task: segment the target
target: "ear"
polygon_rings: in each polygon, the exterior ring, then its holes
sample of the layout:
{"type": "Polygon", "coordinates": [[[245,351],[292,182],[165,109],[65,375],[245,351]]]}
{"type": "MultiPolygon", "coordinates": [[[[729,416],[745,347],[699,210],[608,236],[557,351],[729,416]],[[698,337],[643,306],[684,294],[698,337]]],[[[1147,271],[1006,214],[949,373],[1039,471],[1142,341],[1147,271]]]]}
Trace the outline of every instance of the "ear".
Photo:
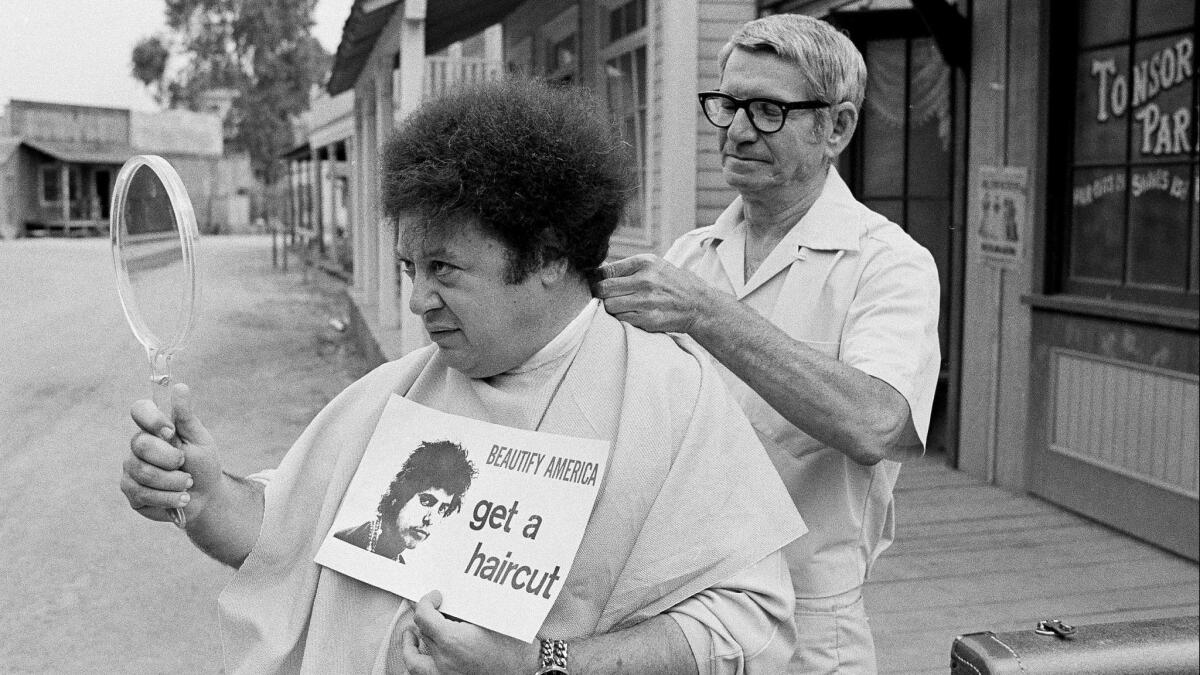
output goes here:
{"type": "Polygon", "coordinates": [[[831,110],[831,127],[827,138],[829,158],[834,160],[845,148],[849,143],[856,129],[859,111],[852,102],[843,102],[834,106],[831,110]]]}

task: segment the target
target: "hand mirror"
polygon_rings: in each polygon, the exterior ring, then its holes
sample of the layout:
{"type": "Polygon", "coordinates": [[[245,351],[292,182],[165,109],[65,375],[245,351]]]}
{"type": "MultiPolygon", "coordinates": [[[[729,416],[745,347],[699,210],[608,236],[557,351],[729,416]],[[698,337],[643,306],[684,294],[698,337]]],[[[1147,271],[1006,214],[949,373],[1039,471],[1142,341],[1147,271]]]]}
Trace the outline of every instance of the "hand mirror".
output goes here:
{"type": "MultiPolygon", "coordinates": [[[[185,344],[195,320],[197,288],[194,249],[198,236],[193,208],[181,178],[165,159],[153,155],[140,155],[127,160],[116,178],[110,214],[110,235],[119,296],[127,320],[135,337],[145,349],[150,369],[152,396],[158,406],[170,417],[171,359],[185,344]]],[[[172,520],[182,529],[187,523],[182,509],[171,509],[172,520]]]]}

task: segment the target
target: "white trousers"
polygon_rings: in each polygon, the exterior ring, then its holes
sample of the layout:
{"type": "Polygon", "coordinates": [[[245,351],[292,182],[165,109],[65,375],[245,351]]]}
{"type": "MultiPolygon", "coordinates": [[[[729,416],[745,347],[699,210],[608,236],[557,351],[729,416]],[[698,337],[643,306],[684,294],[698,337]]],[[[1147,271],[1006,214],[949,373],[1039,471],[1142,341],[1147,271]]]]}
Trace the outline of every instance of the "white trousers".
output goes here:
{"type": "Polygon", "coordinates": [[[789,666],[789,673],[809,675],[818,674],[873,675],[877,673],[874,644],[865,610],[860,587],[841,594],[823,598],[797,598],[795,614],[797,645],[789,666]]]}

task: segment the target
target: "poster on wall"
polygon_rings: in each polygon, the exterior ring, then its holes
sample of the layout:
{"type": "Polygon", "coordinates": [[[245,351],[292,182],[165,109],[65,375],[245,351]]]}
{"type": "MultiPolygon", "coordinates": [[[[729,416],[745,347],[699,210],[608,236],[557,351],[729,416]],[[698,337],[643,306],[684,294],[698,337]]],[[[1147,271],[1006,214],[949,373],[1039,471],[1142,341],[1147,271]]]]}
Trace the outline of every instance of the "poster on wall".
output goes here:
{"type": "Polygon", "coordinates": [[[609,442],[511,428],[444,413],[392,394],[346,492],[333,523],[314,559],[317,563],[415,602],[434,589],[443,593],[442,613],[528,642],[532,641],[563,587],[596,500],[609,453],[609,442]]]}
{"type": "Polygon", "coordinates": [[[979,197],[973,206],[976,250],[983,258],[1000,266],[1016,266],[1023,262],[1029,233],[1027,188],[1028,184],[1028,167],[1009,167],[981,166],[977,173],[978,188],[973,192],[979,197]]]}

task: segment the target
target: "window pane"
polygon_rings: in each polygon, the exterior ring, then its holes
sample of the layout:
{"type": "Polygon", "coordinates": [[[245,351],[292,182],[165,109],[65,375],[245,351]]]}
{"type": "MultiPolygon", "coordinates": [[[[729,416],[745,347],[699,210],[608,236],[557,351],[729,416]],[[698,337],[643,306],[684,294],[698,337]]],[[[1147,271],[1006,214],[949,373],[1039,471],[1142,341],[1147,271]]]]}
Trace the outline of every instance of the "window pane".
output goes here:
{"type": "Polygon", "coordinates": [[[634,33],[646,25],[646,8],[643,0],[632,0],[610,11],[608,15],[609,28],[608,33],[609,43],[613,42],[623,37],[634,33]]]}
{"type": "Polygon", "coordinates": [[[605,62],[607,100],[610,113],[621,127],[623,139],[629,147],[637,167],[638,182],[634,196],[627,204],[625,221],[623,227],[636,229],[644,227],[646,155],[646,103],[645,98],[646,76],[646,50],[643,45],[635,49],[616,55],[605,62]]]}
{"type": "Polygon", "coordinates": [[[1192,180],[1190,167],[1186,164],[1135,169],[1131,176],[1129,225],[1130,231],[1130,258],[1129,279],[1131,283],[1165,286],[1181,290],[1186,289],[1189,258],[1189,205],[1192,200],[1192,180]]]}
{"type": "Polygon", "coordinates": [[[572,68],[575,62],[576,40],[575,32],[571,34],[550,46],[548,56],[547,71],[552,73],[562,69],[572,68]]]}
{"type": "Polygon", "coordinates": [[[861,200],[868,208],[884,216],[889,220],[902,226],[904,225],[903,202],[899,199],[869,199],[865,198],[861,200]]]}
{"type": "Polygon", "coordinates": [[[1123,167],[1110,167],[1095,169],[1077,169],[1074,173],[1070,233],[1070,253],[1069,276],[1077,278],[1108,280],[1118,284],[1123,277],[1126,176],[1123,167]]]}
{"type": "Polygon", "coordinates": [[[1077,163],[1113,163],[1126,161],[1127,114],[1129,110],[1128,49],[1122,47],[1082,53],[1078,63],[1076,91],[1075,130],[1075,159],[1077,163]]]}
{"type": "Polygon", "coordinates": [[[1191,54],[1193,38],[1176,36],[1145,41],[1135,47],[1135,60],[1133,65],[1131,100],[1133,108],[1133,126],[1130,141],[1132,161],[1177,161],[1187,158],[1195,146],[1195,114],[1192,107],[1194,80],[1194,68],[1191,54]]]}
{"type": "Polygon", "coordinates": [[[55,166],[51,166],[42,168],[42,184],[43,188],[42,201],[49,202],[59,201],[60,197],[60,188],[59,169],[55,166]]]}
{"type": "Polygon", "coordinates": [[[908,176],[908,192],[910,197],[941,197],[948,196],[952,182],[950,174],[951,151],[950,72],[931,38],[913,40],[910,82],[908,176]]]}
{"type": "MultiPolygon", "coordinates": [[[[949,277],[950,245],[949,229],[950,223],[950,204],[948,200],[910,200],[908,206],[908,222],[900,223],[915,240],[928,249],[934,259],[940,277],[944,280],[949,277]]],[[[950,307],[949,284],[942,283],[940,304],[943,320],[939,322],[939,337],[943,355],[948,353],[948,320],[950,307]]]]}
{"type": "Polygon", "coordinates": [[[1193,294],[1200,290],[1200,165],[1193,164],[1191,216],[1191,241],[1189,289],[1193,294]]]}
{"type": "Polygon", "coordinates": [[[1130,0],[1084,0],[1080,2],[1079,21],[1079,46],[1086,47],[1128,38],[1128,21],[1130,13],[1130,0]]]}
{"type": "Polygon", "coordinates": [[[89,196],[84,187],[84,180],[81,167],[73,164],[69,169],[69,218],[74,219],[83,219],[89,216],[88,212],[89,196]]]}
{"type": "Polygon", "coordinates": [[[862,194],[867,197],[900,196],[903,190],[905,112],[908,108],[905,96],[906,76],[906,44],[904,40],[881,40],[870,42],[864,56],[870,76],[862,113],[862,146],[871,150],[862,157],[862,194]]]}
{"type": "Polygon", "coordinates": [[[1195,18],[1196,0],[1139,0],[1138,5],[1137,34],[1144,35],[1171,30],[1176,30],[1193,25],[1195,18]]]}

